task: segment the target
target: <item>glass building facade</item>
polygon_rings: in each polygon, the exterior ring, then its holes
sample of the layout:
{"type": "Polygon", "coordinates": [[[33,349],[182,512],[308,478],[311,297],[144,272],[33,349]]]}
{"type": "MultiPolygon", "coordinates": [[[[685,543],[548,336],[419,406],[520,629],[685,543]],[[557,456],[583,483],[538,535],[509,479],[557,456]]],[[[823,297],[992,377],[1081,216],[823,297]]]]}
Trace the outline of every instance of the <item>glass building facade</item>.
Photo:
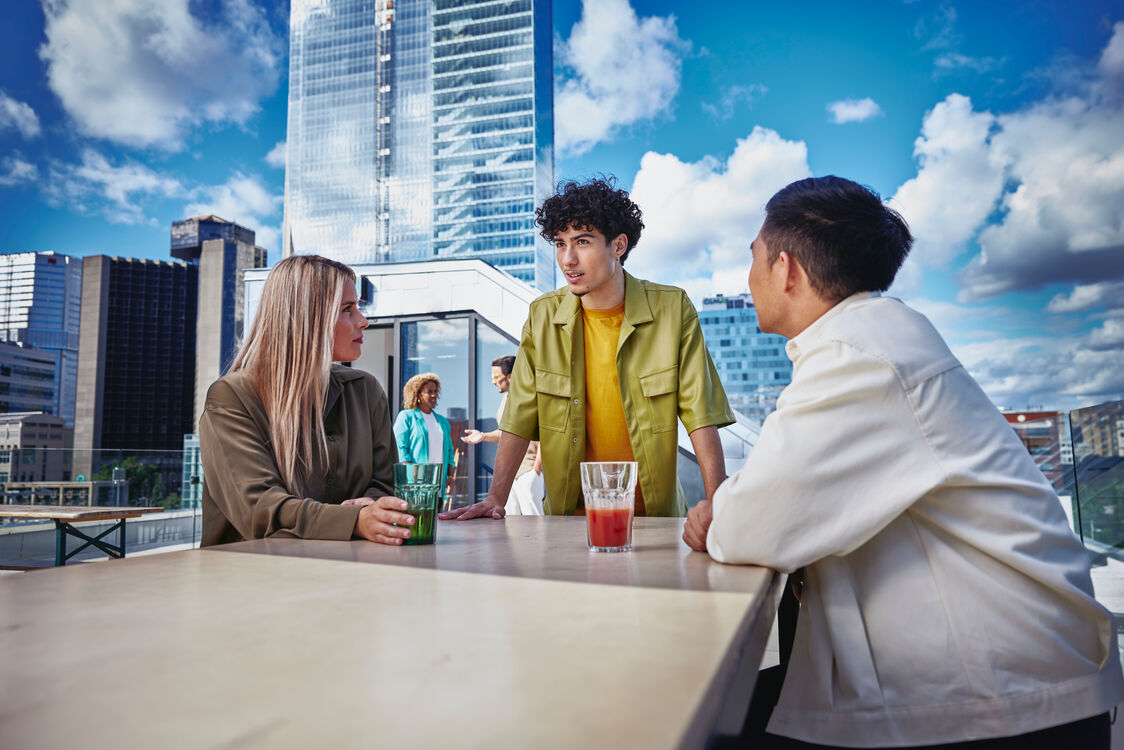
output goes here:
{"type": "Polygon", "coordinates": [[[288,252],[314,252],[352,264],[477,257],[543,290],[555,288],[553,249],[534,230],[534,209],[553,189],[552,51],[550,0],[294,0],[291,7],[290,78],[284,238],[288,252]]]}
{"type": "Polygon", "coordinates": [[[27,252],[0,256],[0,341],[52,353],[55,361],[54,380],[55,405],[47,411],[62,418],[67,427],[74,427],[81,305],[82,264],[80,260],[50,252],[35,253],[27,252]]]}
{"type": "Polygon", "coordinates": [[[757,315],[749,293],[729,297],[721,295],[704,299],[699,317],[706,343],[732,406],[746,416],[762,421],[774,410],[777,398],[784,387],[791,382],[792,364],[785,352],[785,338],[779,335],[762,333],[758,325],[757,315]]]}

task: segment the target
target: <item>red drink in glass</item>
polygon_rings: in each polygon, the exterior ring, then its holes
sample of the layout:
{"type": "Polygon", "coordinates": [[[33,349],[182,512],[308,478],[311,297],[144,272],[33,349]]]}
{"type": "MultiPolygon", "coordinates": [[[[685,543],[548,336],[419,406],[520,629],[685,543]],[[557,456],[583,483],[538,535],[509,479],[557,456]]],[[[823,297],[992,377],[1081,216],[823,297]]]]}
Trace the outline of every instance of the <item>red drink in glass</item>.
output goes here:
{"type": "Polygon", "coordinates": [[[617,548],[630,546],[633,512],[633,508],[595,509],[591,508],[586,510],[589,541],[590,547],[607,548],[617,548]]]}

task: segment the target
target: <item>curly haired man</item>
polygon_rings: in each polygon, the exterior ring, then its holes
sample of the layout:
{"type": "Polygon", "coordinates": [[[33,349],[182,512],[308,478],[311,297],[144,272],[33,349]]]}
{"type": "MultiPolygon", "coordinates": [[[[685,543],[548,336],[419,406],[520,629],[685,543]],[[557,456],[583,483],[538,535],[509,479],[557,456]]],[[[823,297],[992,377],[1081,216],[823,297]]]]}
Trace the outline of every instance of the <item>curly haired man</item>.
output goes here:
{"type": "Polygon", "coordinates": [[[684,516],[687,508],[677,477],[678,419],[685,425],[698,460],[708,501],[726,476],[718,429],[735,420],[705,344],[695,309],[683,290],[637,279],[623,270],[623,264],[638,242],[643,225],[640,208],[610,180],[596,179],[583,183],[567,182],[535,212],[542,236],[553,243],[566,286],[538,298],[530,304],[502,423],[494,476],[489,495],[479,503],[441,515],[445,518],[503,517],[510,484],[530,440],[540,440],[545,488],[545,514],[583,514],[578,466],[581,461],[638,461],[637,515],[684,516]]]}

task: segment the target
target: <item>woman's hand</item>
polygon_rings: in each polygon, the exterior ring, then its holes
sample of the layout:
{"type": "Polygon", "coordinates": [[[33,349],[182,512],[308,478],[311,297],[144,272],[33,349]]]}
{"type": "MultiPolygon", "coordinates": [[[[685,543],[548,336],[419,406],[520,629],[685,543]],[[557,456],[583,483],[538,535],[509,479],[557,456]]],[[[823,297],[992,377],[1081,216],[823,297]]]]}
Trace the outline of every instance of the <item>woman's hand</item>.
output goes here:
{"type": "Polygon", "coordinates": [[[410,528],[415,522],[414,517],[403,512],[408,506],[404,500],[391,496],[383,496],[374,501],[369,498],[355,498],[344,501],[341,505],[362,505],[353,533],[353,538],[361,538],[384,544],[399,545],[412,534],[410,528]]]}
{"type": "Polygon", "coordinates": [[[461,439],[462,441],[469,444],[477,444],[485,439],[485,433],[472,429],[467,429],[461,439]]]}

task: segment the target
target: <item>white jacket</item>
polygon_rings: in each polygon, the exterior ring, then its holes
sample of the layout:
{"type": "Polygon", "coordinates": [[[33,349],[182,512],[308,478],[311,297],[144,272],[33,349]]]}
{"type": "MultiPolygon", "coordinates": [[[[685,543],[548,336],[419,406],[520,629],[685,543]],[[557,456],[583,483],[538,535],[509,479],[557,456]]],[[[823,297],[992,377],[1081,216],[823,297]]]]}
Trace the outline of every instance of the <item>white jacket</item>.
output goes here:
{"type": "Polygon", "coordinates": [[[1007,423],[925,318],[897,300],[864,293],[843,300],[785,347],[794,366],[792,383],[785,389],[744,466],[717,490],[707,542],[710,554],[721,562],[757,564],[788,572],[805,567],[805,582],[793,653],[769,732],[810,742],[847,746],[936,744],[1025,733],[1100,714],[1124,698],[1124,685],[1112,615],[1094,600],[1087,553],[1069,526],[1057,497],[1007,423]]]}

